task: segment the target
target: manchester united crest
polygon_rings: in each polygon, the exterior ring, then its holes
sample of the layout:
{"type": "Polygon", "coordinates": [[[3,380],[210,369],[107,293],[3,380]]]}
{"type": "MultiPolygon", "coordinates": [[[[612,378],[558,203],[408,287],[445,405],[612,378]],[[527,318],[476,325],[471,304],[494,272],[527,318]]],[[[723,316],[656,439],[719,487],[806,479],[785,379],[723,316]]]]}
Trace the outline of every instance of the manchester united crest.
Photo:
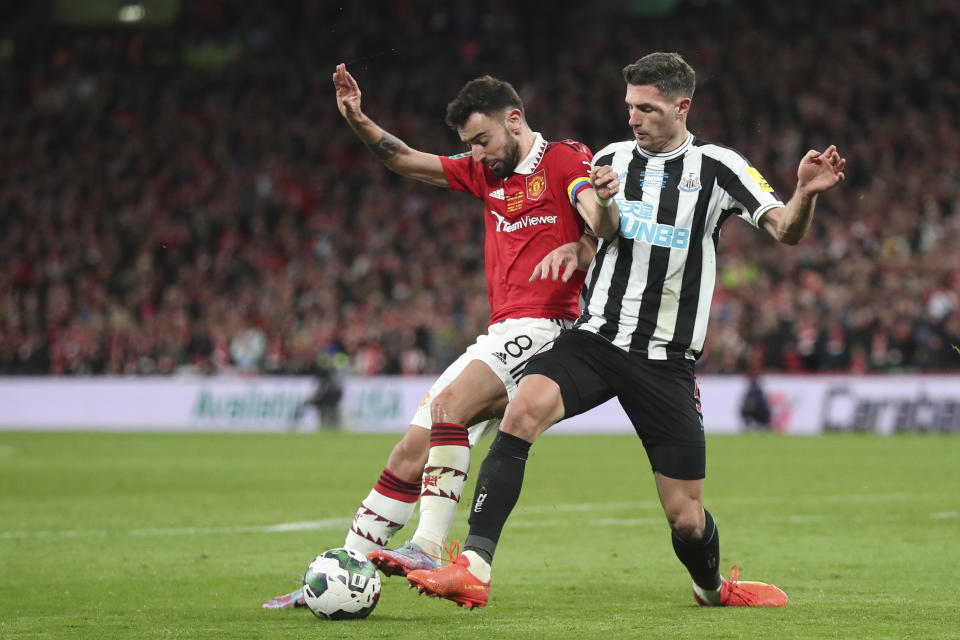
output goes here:
{"type": "Polygon", "coordinates": [[[529,200],[537,200],[542,196],[545,191],[546,187],[545,171],[540,171],[531,175],[526,178],[526,195],[529,200]]]}

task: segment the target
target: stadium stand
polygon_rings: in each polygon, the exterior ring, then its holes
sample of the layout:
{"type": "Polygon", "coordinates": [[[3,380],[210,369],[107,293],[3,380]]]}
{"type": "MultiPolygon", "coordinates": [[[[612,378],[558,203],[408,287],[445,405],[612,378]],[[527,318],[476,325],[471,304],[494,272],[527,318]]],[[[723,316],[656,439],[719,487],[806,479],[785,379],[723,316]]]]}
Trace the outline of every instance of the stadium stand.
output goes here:
{"type": "Polygon", "coordinates": [[[343,60],[372,93],[364,108],[386,128],[419,148],[445,154],[463,150],[442,122],[445,104],[465,80],[485,72],[513,81],[547,139],[575,137],[595,149],[628,135],[619,68],[652,50],[676,50],[687,57],[700,74],[689,127],[698,135],[743,150],[784,198],[793,191],[796,163],[806,150],[836,143],[847,160],[847,182],[821,199],[811,235],[791,250],[734,220],[724,226],[710,335],[699,367],[703,372],[942,371],[960,368],[960,250],[960,47],[960,5],[952,2],[679,2],[665,15],[626,14],[610,20],[615,3],[556,3],[548,17],[530,3],[444,3],[398,0],[366,12],[362,3],[247,3],[212,0],[183,4],[174,27],[142,29],[64,28],[36,11],[7,18],[0,42],[0,374],[157,374],[230,371],[305,373],[343,353],[353,374],[440,372],[483,328],[488,314],[481,253],[482,215],[472,199],[396,178],[359,145],[336,111],[329,74],[343,60]]]}

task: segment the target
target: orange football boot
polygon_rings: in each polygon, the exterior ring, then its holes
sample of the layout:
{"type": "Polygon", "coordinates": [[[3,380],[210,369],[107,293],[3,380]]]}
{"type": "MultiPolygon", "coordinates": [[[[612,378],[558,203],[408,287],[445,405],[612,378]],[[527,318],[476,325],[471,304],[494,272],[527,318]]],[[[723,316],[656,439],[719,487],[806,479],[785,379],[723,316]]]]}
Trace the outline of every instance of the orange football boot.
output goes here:
{"type": "MultiPolygon", "coordinates": [[[[720,601],[720,606],[785,606],[788,602],[788,598],[785,592],[773,585],[760,582],[746,581],[739,581],[739,565],[733,565],[729,573],[728,579],[722,579],[720,601]]],[[[699,605],[706,606],[712,606],[709,602],[702,599],[694,592],[694,596],[699,605]]]]}
{"type": "Polygon", "coordinates": [[[446,599],[456,602],[458,606],[467,606],[472,609],[485,607],[489,599],[490,583],[481,581],[472,574],[468,569],[470,563],[466,557],[460,555],[450,564],[436,570],[416,570],[408,573],[407,578],[411,587],[416,588],[422,594],[446,599]]]}

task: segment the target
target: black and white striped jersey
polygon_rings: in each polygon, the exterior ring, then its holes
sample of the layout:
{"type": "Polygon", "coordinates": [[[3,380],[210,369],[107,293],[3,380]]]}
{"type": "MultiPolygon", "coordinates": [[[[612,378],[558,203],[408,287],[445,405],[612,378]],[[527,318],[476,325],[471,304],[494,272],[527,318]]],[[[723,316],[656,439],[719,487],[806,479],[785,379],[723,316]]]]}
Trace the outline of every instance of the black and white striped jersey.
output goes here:
{"type": "Polygon", "coordinates": [[[613,241],[602,240],[587,275],[583,312],[575,327],[604,337],[623,350],[645,355],[651,359],[697,358],[703,349],[716,277],[716,249],[722,223],[733,214],[757,227],[763,213],[783,204],[763,177],[737,151],[697,139],[690,133],[684,143],[673,151],[656,154],[639,149],[635,140],[612,143],[594,155],[594,165],[612,165],[622,182],[616,200],[620,210],[620,232],[613,241]]]}

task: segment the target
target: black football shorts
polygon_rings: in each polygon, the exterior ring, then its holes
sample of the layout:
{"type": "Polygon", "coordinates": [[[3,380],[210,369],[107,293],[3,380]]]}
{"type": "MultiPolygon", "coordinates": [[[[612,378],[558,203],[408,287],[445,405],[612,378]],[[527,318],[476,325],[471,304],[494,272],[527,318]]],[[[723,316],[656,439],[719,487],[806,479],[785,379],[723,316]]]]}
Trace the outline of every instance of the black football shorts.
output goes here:
{"type": "Polygon", "coordinates": [[[694,363],[689,360],[650,360],[644,355],[625,352],[594,333],[573,329],[562,332],[552,345],[532,357],[526,365],[524,375],[538,374],[548,377],[557,383],[561,391],[566,419],[587,411],[616,396],[645,447],[653,470],[675,479],[701,479],[705,477],[705,440],[698,388],[694,374],[694,363]]]}

